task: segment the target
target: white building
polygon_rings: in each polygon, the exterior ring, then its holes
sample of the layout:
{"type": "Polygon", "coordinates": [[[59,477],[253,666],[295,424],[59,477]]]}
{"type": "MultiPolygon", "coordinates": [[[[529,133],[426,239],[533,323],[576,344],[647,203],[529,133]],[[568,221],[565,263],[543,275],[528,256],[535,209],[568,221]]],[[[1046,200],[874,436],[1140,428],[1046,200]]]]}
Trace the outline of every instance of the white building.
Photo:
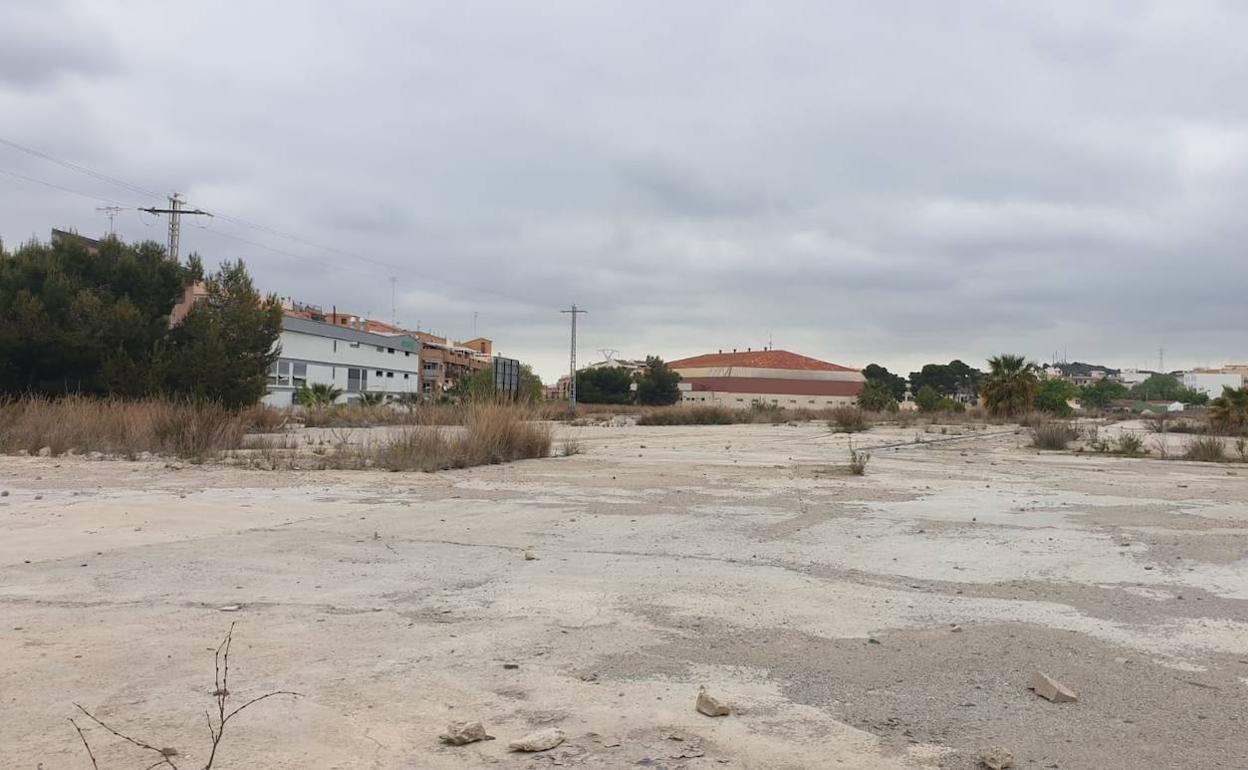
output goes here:
{"type": "Polygon", "coordinates": [[[292,405],[295,391],[302,385],[323,384],[334,386],[344,391],[338,402],[354,400],[362,392],[397,394],[420,391],[420,341],[409,335],[384,335],[284,315],[282,331],[278,342],[280,357],[270,371],[268,390],[262,401],[266,404],[279,407],[292,405]]]}
{"type": "Polygon", "coordinates": [[[1239,389],[1245,385],[1245,374],[1228,369],[1217,370],[1213,369],[1202,370],[1198,369],[1183,373],[1183,385],[1192,390],[1205,393],[1211,398],[1215,398],[1221,395],[1224,386],[1234,389],[1239,389]]]}
{"type": "Polygon", "coordinates": [[[1128,387],[1141,383],[1148,379],[1154,373],[1146,370],[1130,369],[1122,369],[1120,375],[1120,380],[1122,384],[1128,387]]]}

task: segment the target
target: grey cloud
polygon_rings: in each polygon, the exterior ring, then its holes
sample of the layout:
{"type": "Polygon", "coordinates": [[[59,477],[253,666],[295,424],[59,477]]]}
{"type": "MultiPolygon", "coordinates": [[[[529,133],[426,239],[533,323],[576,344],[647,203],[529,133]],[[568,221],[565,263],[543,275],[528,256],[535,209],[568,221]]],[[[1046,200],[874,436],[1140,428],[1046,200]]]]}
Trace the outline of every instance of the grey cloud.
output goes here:
{"type": "MultiPolygon", "coordinates": [[[[1077,358],[1119,365],[1145,364],[1161,344],[1176,364],[1248,358],[1236,329],[1248,276],[1240,266],[1248,229],[1238,209],[1248,190],[1247,14],[1236,4],[1096,2],[996,3],[705,2],[679,4],[392,4],[351,9],[329,2],[302,3],[296,16],[261,4],[241,11],[166,5],[158,15],[125,3],[5,6],[0,25],[0,105],[15,139],[159,191],[182,190],[195,202],[384,263],[374,264],[221,221],[182,236],[210,262],[243,255],[266,289],[327,305],[390,314],[389,275],[398,276],[400,319],[466,337],[476,311],[480,329],[553,380],[565,367],[567,330],[558,309],[574,301],[592,310],[582,326],[582,358],[601,347],[670,356],[775,342],[829,360],[909,371],[931,360],[975,360],[1011,348],[1040,358],[1066,346],[1077,358]],[[273,246],[297,258],[230,240],[228,234],[273,246]],[[172,40],[167,29],[196,30],[172,40]]],[[[0,180],[0,232],[9,242],[52,226],[104,227],[91,202],[0,180]]],[[[100,194],[111,188],[0,149],[0,166],[100,194]]],[[[164,237],[125,216],[118,223],[127,238],[164,237]]]]}
{"type": "Polygon", "coordinates": [[[0,7],[0,87],[27,89],[46,86],[67,75],[95,78],[118,73],[122,67],[121,57],[109,38],[101,35],[79,16],[58,2],[30,2],[15,0],[0,7]]]}

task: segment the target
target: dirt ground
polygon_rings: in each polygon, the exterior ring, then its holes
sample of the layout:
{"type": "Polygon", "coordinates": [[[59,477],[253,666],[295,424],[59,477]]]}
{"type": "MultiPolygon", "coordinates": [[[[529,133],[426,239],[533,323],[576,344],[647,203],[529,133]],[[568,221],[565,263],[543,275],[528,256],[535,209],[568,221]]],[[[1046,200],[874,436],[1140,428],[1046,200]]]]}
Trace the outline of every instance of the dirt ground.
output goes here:
{"type": "MultiPolygon", "coordinates": [[[[584,454],[437,474],[257,471],[216,465],[25,457],[0,457],[0,765],[6,768],[91,768],[73,728],[74,703],[155,746],[176,748],[179,767],[199,768],[205,760],[215,645],[236,622],[230,690],[237,703],[276,688],[303,694],[258,702],[230,723],[214,768],[285,768],[973,768],[983,747],[1007,747],[1019,768],[1248,768],[1248,466],[1035,452],[1012,428],[876,429],[853,440],[874,450],[865,477],[846,474],[847,438],[807,424],[694,427],[558,427],[580,439],[584,454]],[[547,725],[566,731],[566,743],[539,756],[508,753],[507,741],[547,725]],[[480,719],[497,740],[451,748],[436,738],[449,721],[480,719]],[[1037,668],[1076,691],[1077,703],[1050,703],[1026,689],[1037,668]],[[709,719],[692,708],[700,685],[733,707],[732,716],[709,719]]],[[[101,768],[147,767],[152,757],[84,723],[101,768]]]]}

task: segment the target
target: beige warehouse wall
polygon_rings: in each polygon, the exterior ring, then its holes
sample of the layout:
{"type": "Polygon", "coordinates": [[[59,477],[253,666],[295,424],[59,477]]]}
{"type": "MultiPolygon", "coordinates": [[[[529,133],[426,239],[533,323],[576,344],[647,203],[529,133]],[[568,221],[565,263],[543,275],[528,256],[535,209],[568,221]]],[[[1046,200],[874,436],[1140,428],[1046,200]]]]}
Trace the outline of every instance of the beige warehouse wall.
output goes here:
{"type": "Polygon", "coordinates": [[[778,394],[747,394],[712,391],[684,391],[680,402],[685,405],[709,405],[740,409],[749,409],[754,402],[794,409],[802,408],[817,409],[851,405],[856,404],[857,396],[829,396],[778,394]]]}

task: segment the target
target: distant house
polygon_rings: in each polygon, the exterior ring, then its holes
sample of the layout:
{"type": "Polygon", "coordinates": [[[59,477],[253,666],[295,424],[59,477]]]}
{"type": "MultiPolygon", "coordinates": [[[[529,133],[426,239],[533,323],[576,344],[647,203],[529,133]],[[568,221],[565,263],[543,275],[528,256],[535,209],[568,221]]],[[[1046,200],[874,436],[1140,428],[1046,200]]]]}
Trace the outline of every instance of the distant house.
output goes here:
{"type": "Polygon", "coordinates": [[[682,403],[718,405],[734,408],[748,408],[755,403],[786,408],[821,408],[854,404],[866,380],[859,370],[781,350],[747,351],[707,354],[670,362],[669,367],[681,375],[682,403]]]}

